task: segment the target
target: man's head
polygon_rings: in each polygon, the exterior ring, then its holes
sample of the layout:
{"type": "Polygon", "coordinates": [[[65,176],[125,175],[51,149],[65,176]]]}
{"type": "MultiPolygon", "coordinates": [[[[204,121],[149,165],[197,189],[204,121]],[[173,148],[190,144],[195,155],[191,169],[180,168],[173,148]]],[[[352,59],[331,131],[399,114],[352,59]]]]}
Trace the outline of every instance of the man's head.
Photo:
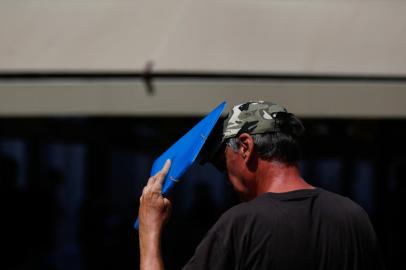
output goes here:
{"type": "Polygon", "coordinates": [[[222,148],[221,153],[224,153],[224,167],[227,171],[228,176],[235,189],[241,194],[245,192],[251,178],[255,177],[257,172],[259,163],[276,162],[289,166],[296,166],[300,158],[300,151],[298,139],[304,130],[303,125],[297,117],[290,113],[283,107],[275,103],[260,101],[253,101],[234,106],[228,116],[225,120],[223,126],[222,148]]]}
{"type": "Polygon", "coordinates": [[[298,162],[300,158],[300,151],[298,141],[299,137],[304,132],[304,128],[300,120],[294,115],[290,113],[283,107],[275,103],[263,101],[252,101],[234,106],[223,124],[223,132],[222,143],[228,143],[234,150],[238,150],[239,138],[240,135],[246,133],[250,135],[254,141],[255,150],[261,159],[274,160],[289,164],[294,164],[298,162]]]}

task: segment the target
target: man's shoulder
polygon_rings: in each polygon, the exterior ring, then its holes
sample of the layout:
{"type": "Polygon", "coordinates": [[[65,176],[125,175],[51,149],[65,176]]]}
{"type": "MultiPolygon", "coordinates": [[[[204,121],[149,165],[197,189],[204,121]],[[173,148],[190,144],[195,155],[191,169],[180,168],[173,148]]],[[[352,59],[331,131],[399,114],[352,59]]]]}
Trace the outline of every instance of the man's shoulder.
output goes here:
{"type": "Polygon", "coordinates": [[[234,220],[238,221],[244,219],[247,215],[248,214],[252,213],[253,207],[251,200],[250,202],[246,202],[240,203],[230,208],[221,215],[220,220],[228,220],[226,221],[234,220]]]}
{"type": "Polygon", "coordinates": [[[225,212],[224,212],[223,216],[226,218],[233,218],[240,219],[249,216],[261,214],[265,208],[267,212],[268,212],[272,206],[272,202],[271,204],[270,201],[259,200],[261,199],[258,197],[254,199],[249,201],[240,203],[232,207],[225,212]]]}
{"type": "Polygon", "coordinates": [[[369,219],[364,209],[357,203],[348,197],[326,190],[321,190],[319,198],[320,201],[319,206],[326,216],[343,219],[350,220],[361,219],[359,218],[365,219],[369,219]]]}
{"type": "Polygon", "coordinates": [[[341,195],[337,193],[322,189],[321,188],[320,197],[319,195],[320,199],[323,203],[327,203],[330,206],[338,207],[343,208],[350,211],[361,211],[362,207],[358,204],[348,197],[341,195]]]}
{"type": "Polygon", "coordinates": [[[244,227],[262,220],[270,218],[270,212],[273,206],[269,203],[265,203],[262,201],[254,199],[250,201],[240,203],[232,207],[223,213],[219,219],[216,224],[219,227],[224,227],[224,226],[236,229],[236,227],[244,227]]]}

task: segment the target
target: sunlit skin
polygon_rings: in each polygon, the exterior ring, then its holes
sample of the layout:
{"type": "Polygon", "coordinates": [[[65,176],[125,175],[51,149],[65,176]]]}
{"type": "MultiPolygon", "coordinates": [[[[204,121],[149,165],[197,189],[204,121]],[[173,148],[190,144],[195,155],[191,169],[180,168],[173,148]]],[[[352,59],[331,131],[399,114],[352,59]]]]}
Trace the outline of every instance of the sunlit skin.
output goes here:
{"type": "MultiPolygon", "coordinates": [[[[228,177],[230,182],[242,201],[248,201],[264,193],[269,192],[282,193],[302,189],[310,189],[315,188],[310,185],[300,176],[299,169],[297,164],[285,164],[278,161],[261,159],[255,151],[253,139],[249,134],[244,133],[239,136],[239,146],[237,150],[233,150],[230,146],[226,146],[224,153],[228,177]]],[[[167,161],[163,169],[156,175],[150,178],[147,185],[144,189],[140,200],[139,219],[140,223],[139,228],[141,270],[160,270],[164,269],[161,253],[160,242],[163,227],[167,221],[170,215],[171,205],[169,200],[161,196],[162,184],[165,177],[170,167],[170,161],[167,161]]]]}
{"type": "Polygon", "coordinates": [[[140,199],[139,218],[139,230],[140,252],[140,269],[145,270],[164,269],[160,246],[162,230],[164,225],[169,218],[171,210],[171,205],[170,201],[161,195],[163,181],[172,163],[168,160],[161,171],[154,176],[150,177],[140,199]]]}

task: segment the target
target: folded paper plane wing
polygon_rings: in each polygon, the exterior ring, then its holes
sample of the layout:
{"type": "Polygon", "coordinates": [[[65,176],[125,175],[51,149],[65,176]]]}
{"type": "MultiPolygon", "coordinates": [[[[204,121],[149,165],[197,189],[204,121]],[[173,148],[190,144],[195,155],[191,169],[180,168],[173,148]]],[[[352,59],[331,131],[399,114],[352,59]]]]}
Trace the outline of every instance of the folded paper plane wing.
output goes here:
{"type": "MultiPolygon", "coordinates": [[[[163,167],[167,159],[171,159],[171,166],[163,184],[162,190],[162,194],[164,197],[168,195],[179,179],[192,164],[195,161],[219,119],[226,105],[226,101],[219,105],[211,112],[175,143],[154,161],[151,171],[151,176],[152,176],[159,172],[163,167]]],[[[138,229],[138,217],[133,228],[138,229]]]]}

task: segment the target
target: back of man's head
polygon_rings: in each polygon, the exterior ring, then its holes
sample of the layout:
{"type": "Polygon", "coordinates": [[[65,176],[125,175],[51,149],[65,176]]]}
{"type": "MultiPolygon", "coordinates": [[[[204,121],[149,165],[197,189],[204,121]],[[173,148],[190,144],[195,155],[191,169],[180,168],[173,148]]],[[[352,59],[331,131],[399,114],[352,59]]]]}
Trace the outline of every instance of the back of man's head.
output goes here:
{"type": "Polygon", "coordinates": [[[223,126],[223,136],[222,141],[228,143],[234,150],[238,149],[239,143],[238,136],[243,133],[247,133],[251,135],[254,141],[255,149],[260,158],[267,160],[273,160],[289,164],[296,164],[300,159],[301,154],[299,144],[299,138],[305,130],[300,120],[294,115],[290,113],[283,107],[275,103],[263,101],[251,101],[234,106],[228,116],[225,120],[223,126]]]}

